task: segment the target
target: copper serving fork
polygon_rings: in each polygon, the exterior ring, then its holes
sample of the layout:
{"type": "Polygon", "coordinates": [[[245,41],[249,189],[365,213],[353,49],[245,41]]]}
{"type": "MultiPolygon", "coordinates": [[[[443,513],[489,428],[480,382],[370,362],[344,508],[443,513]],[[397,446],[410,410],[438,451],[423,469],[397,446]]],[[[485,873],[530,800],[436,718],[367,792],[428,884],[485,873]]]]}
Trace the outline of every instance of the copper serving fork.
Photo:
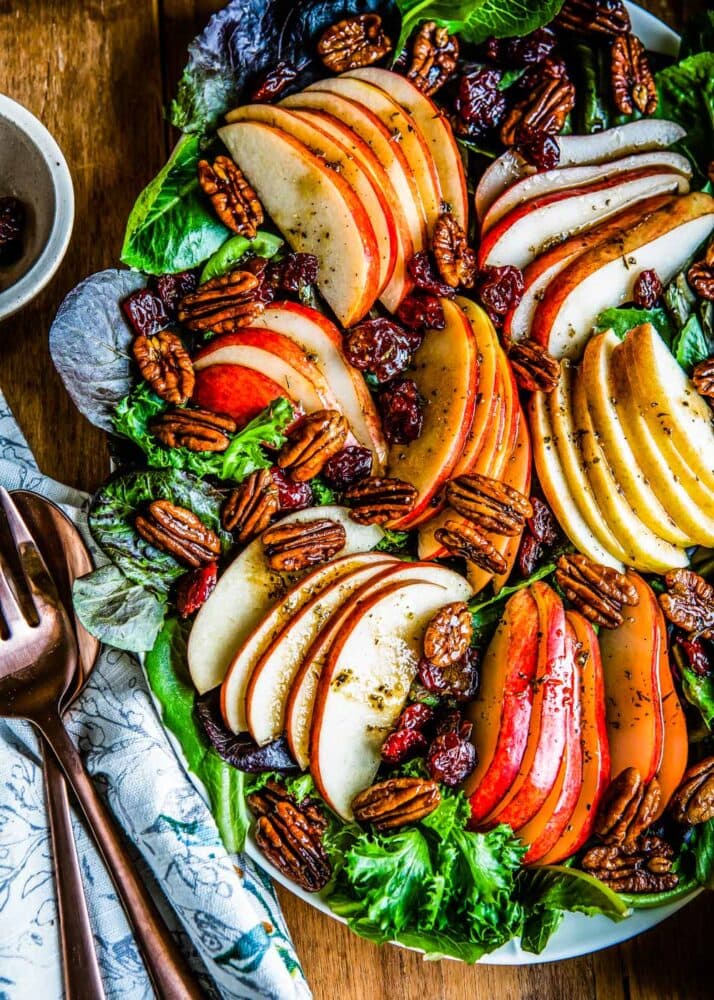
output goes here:
{"type": "Polygon", "coordinates": [[[5,489],[0,488],[0,498],[21,570],[21,580],[16,580],[6,560],[0,556],[0,715],[27,719],[41,731],[63,770],[82,808],[129,919],[157,994],[163,1000],[198,999],[202,994],[183,957],[144,885],[135,871],[114,821],[99,797],[62,722],[60,707],[74,678],[77,664],[77,646],[73,630],[46,565],[30,533],[5,489]]]}

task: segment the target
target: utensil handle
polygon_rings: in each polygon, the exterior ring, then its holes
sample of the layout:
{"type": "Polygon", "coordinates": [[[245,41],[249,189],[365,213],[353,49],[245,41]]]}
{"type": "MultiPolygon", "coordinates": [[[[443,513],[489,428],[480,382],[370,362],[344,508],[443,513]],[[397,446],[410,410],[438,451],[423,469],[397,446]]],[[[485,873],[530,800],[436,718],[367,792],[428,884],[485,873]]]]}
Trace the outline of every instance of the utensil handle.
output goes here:
{"type": "Polygon", "coordinates": [[[185,960],[144,885],[135,870],[113,819],[96,792],[79,755],[60,719],[56,714],[33,718],[42,732],[57,758],[84,812],[96,842],[102,854],[139,945],[149,974],[160,1000],[199,1000],[203,995],[185,960]]]}
{"type": "Polygon", "coordinates": [[[62,772],[46,744],[42,741],[43,769],[54,862],[63,962],[64,989],[67,1000],[104,1000],[105,995],[91,927],[72,827],[67,786],[62,772]]]}

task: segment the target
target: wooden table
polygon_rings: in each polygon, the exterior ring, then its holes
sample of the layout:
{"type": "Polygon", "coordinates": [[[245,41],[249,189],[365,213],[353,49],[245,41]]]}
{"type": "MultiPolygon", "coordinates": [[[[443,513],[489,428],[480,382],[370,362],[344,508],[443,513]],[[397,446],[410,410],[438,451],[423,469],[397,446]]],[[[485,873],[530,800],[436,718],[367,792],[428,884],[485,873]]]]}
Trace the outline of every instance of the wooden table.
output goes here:
{"type": "MultiPolygon", "coordinates": [[[[77,204],[75,229],[68,255],[53,282],[33,304],[3,325],[0,338],[0,383],[46,474],[88,491],[99,486],[108,468],[107,447],[102,435],[83,420],[73,406],[51,364],[47,348],[47,330],[61,298],[86,274],[117,264],[124,224],[137,193],[163,164],[172,138],[161,114],[180,74],[187,44],[221,0],[0,0],[0,90],[26,105],[49,127],[65,152],[74,180],[77,204]]],[[[714,923],[714,897],[707,895],[655,930],[622,946],[566,963],[525,968],[467,967],[449,962],[426,964],[417,955],[391,947],[376,949],[282,890],[278,892],[314,995],[321,1000],[480,1000],[530,998],[544,1000],[599,998],[603,1000],[692,1000],[711,995],[712,927],[714,923]]],[[[655,1],[644,4],[677,27],[683,11],[705,3],[655,1]]]]}

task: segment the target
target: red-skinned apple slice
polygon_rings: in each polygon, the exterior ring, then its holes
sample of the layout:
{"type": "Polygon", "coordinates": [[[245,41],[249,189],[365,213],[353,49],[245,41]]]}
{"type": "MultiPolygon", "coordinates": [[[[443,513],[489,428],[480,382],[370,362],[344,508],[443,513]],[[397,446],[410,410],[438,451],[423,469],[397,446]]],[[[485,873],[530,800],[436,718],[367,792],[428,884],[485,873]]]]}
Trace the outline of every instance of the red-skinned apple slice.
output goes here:
{"type": "Polygon", "coordinates": [[[463,161],[447,115],[409,79],[403,75],[380,67],[370,66],[349,71],[345,76],[364,80],[379,87],[394,99],[411,115],[427,141],[439,176],[442,198],[464,230],[468,230],[468,194],[463,161]]]}
{"type": "Polygon", "coordinates": [[[689,740],[685,715],[674,685],[668,650],[666,640],[661,644],[659,660],[659,675],[663,714],[663,741],[661,761],[656,776],[661,792],[661,803],[655,819],[662,815],[676,790],[680,784],[687,766],[689,750],[689,740]]]}
{"type": "Polygon", "coordinates": [[[395,266],[397,246],[394,217],[384,194],[345,145],[316,128],[314,124],[287,109],[269,104],[249,104],[236,109],[227,116],[228,122],[253,121],[262,122],[290,134],[327,162],[330,168],[339,172],[352,188],[367,212],[376,237],[380,256],[380,275],[378,285],[378,295],[382,293],[392,276],[395,266]]]}
{"type": "Polygon", "coordinates": [[[374,456],[373,473],[380,474],[386,462],[387,446],[382,432],[381,421],[362,374],[349,364],[342,350],[343,338],[339,330],[324,314],[313,308],[289,300],[270,303],[261,315],[252,322],[251,327],[273,330],[289,338],[305,352],[322,373],[334,392],[358,442],[372,451],[374,456]]]}
{"type": "Polygon", "coordinates": [[[312,253],[319,259],[318,288],[343,325],[347,327],[359,321],[375,303],[379,286],[379,250],[373,227],[362,203],[348,183],[302,143],[286,133],[259,122],[238,122],[219,129],[221,139],[255,190],[261,202],[294,251],[312,253]]]}
{"type": "Polygon", "coordinates": [[[287,397],[295,409],[301,408],[301,404],[293,397],[289,395],[283,386],[253,369],[233,364],[219,364],[197,371],[192,402],[205,409],[232,417],[241,428],[266,408],[273,401],[281,397],[287,397]]]}
{"type": "Polygon", "coordinates": [[[714,228],[714,199],[700,191],[674,199],[659,209],[651,212],[636,225],[578,256],[550,282],[535,312],[531,326],[531,337],[543,345],[556,357],[577,357],[581,352],[597,316],[604,308],[613,307],[632,300],[634,283],[642,269],[655,269],[664,285],[678,273],[714,228]]]}
{"type": "MultiPolygon", "coordinates": [[[[559,168],[609,162],[629,154],[664,148],[672,145],[685,135],[685,130],[675,122],[653,119],[644,119],[585,136],[556,136],[559,147],[559,168]]],[[[536,173],[536,168],[530,165],[514,150],[509,150],[491,164],[481,177],[475,196],[476,211],[479,219],[483,219],[492,203],[509,187],[523,177],[536,173]]]]}
{"type": "Polygon", "coordinates": [[[655,776],[661,764],[664,726],[660,681],[660,652],[667,637],[662,616],[653,591],[638,574],[628,571],[628,578],[637,591],[639,604],[624,608],[624,622],[616,629],[602,629],[599,638],[605,687],[607,722],[612,774],[616,778],[626,767],[635,767],[646,784],[655,776]]]}
{"type": "Polygon", "coordinates": [[[685,192],[689,189],[686,179],[680,174],[651,170],[635,170],[616,178],[577,188],[556,191],[524,203],[504,215],[481,240],[478,252],[478,267],[514,265],[522,269],[556,240],[591,228],[627,206],[659,194],[685,192]]]}
{"type": "MultiPolygon", "coordinates": [[[[266,561],[262,540],[257,538],[241,551],[221,576],[215,589],[198,613],[192,627],[188,645],[188,660],[190,675],[200,694],[220,685],[237,650],[277,600],[286,593],[289,585],[287,576],[270,569],[266,561]]],[[[377,526],[362,526],[355,523],[345,508],[337,506],[324,506],[287,514],[282,523],[303,523],[326,518],[338,522],[345,528],[346,542],[339,556],[372,550],[384,534],[377,526]]]]}
{"type": "Polygon", "coordinates": [[[477,766],[464,783],[463,789],[470,802],[472,824],[479,824],[501,802],[517,776],[527,742],[534,692],[533,682],[538,660],[538,610],[530,590],[526,588],[515,593],[508,601],[480,668],[480,683],[476,698],[467,708],[467,715],[474,725],[472,737],[477,753],[477,766]]]}

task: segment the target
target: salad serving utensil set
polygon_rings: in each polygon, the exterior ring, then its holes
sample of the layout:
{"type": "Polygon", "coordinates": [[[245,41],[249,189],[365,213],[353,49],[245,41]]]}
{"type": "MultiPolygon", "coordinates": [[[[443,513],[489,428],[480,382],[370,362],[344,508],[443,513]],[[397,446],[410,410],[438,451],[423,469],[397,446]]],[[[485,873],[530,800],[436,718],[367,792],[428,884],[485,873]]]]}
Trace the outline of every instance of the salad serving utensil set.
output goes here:
{"type": "Polygon", "coordinates": [[[59,509],[35,493],[20,492],[14,498],[0,488],[6,538],[0,548],[0,715],[30,720],[43,737],[46,786],[56,872],[66,996],[72,1000],[95,1000],[104,996],[73,838],[64,774],[75,795],[113,880],[159,998],[199,998],[202,993],[147,890],[135,870],[115,822],[95,790],[62,720],[63,713],[84,685],[98,653],[98,644],[69,618],[72,579],[91,570],[91,558],[77,530],[59,509]]]}

